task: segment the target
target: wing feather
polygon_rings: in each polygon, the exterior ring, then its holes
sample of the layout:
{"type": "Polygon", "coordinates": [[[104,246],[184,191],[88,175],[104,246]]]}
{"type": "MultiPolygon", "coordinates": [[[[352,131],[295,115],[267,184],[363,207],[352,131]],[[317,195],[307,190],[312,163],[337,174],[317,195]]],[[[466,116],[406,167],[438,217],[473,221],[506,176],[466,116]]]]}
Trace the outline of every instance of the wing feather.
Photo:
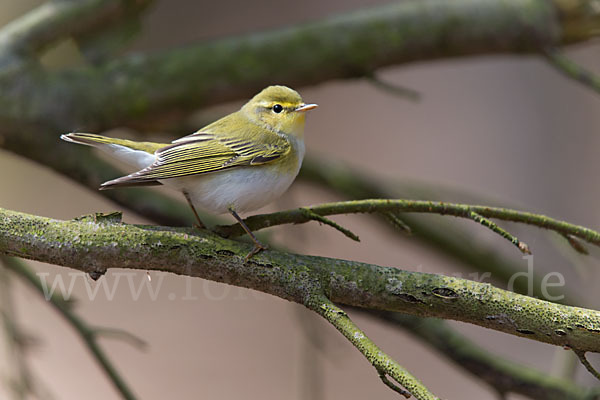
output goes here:
{"type": "Polygon", "coordinates": [[[178,140],[167,146],[156,151],[156,161],[148,167],[132,174],[104,183],[101,188],[104,189],[116,186],[126,186],[147,184],[161,180],[208,173],[236,167],[260,165],[275,161],[289,152],[291,146],[287,140],[274,133],[261,136],[261,141],[241,139],[232,135],[230,136],[216,135],[210,132],[198,132],[184,140],[178,140]]]}

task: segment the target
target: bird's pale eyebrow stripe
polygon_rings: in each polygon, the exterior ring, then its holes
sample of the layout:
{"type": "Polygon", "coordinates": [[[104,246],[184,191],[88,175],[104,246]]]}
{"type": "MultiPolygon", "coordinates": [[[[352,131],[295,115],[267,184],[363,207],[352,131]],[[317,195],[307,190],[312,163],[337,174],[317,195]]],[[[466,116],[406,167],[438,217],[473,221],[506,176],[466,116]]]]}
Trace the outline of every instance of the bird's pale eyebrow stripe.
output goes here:
{"type": "Polygon", "coordinates": [[[258,106],[261,107],[268,109],[272,108],[275,104],[278,104],[287,109],[295,109],[297,105],[298,104],[291,103],[288,101],[279,101],[273,100],[275,101],[263,102],[259,103],[258,106]]]}

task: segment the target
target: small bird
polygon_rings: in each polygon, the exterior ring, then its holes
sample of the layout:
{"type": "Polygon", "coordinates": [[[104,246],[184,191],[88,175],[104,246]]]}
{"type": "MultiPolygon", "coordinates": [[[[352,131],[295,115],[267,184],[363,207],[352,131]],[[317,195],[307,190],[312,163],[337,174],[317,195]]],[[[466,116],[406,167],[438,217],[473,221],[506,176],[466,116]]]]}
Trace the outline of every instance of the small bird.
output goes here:
{"type": "Polygon", "coordinates": [[[220,119],[189,135],[168,143],[139,142],[87,133],[71,133],[60,136],[65,141],[92,146],[104,151],[140,170],[102,184],[100,190],[132,186],[156,185],[163,184],[182,192],[196,217],[199,229],[205,227],[196,211],[197,207],[215,214],[230,213],[243,227],[254,243],[254,249],[246,256],[246,260],[266,248],[255,236],[237,213],[252,211],[262,207],[279,197],[287,190],[299,172],[305,152],[304,138],[305,112],[316,108],[317,104],[306,104],[295,90],[282,86],[269,86],[256,95],[239,110],[220,119]]]}

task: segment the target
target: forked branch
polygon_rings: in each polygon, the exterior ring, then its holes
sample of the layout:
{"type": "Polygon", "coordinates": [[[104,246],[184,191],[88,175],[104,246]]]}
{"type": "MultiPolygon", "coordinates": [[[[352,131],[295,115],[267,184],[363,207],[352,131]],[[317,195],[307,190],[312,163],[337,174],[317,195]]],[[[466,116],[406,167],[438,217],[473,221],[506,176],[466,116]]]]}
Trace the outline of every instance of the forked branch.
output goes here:
{"type": "MultiPolygon", "coordinates": [[[[600,233],[591,229],[554,219],[544,215],[525,212],[504,208],[428,201],[393,199],[369,199],[363,200],[329,203],[303,208],[253,216],[248,218],[244,221],[250,229],[254,231],[273,226],[291,223],[295,224],[308,222],[314,219],[307,215],[307,210],[317,215],[324,216],[357,213],[376,213],[385,214],[390,212],[417,213],[424,213],[446,215],[470,219],[480,223],[511,242],[515,245],[524,253],[530,253],[528,246],[512,235],[486,218],[491,218],[527,224],[554,231],[560,234],[575,237],[595,245],[600,245],[600,233]]],[[[240,225],[217,226],[217,232],[228,237],[241,236],[244,232],[240,225]]]]}
{"type": "MultiPolygon", "coordinates": [[[[121,224],[116,218],[86,218],[69,221],[60,221],[0,209],[0,253],[68,266],[98,276],[112,268],[125,268],[168,271],[251,288],[306,305],[317,312],[316,298],[322,313],[336,311],[324,300],[366,308],[397,311],[423,316],[435,316],[469,322],[515,335],[582,351],[600,352],[597,333],[600,329],[600,312],[551,303],[495,288],[488,284],[450,277],[405,271],[343,260],[298,255],[267,250],[245,263],[244,258],[249,250],[248,244],[225,239],[206,231],[199,232],[193,229],[121,224]]],[[[380,373],[391,377],[419,399],[432,399],[431,394],[419,391],[420,383],[414,382],[393,364],[391,371],[379,366],[380,358],[370,359],[380,373]]],[[[348,319],[333,319],[334,314],[329,314],[333,323],[344,325],[343,329],[354,329],[348,319]]]]}

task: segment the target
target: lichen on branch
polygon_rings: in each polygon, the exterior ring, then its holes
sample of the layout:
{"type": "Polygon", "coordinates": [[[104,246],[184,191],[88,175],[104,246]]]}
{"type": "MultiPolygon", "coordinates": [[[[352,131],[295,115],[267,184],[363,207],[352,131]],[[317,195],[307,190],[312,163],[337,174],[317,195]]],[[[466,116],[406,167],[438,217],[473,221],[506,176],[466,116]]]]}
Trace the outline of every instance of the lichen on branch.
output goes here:
{"type": "Polygon", "coordinates": [[[600,352],[600,312],[592,310],[556,304],[506,291],[481,282],[432,274],[404,271],[400,269],[330,258],[292,254],[272,250],[263,252],[245,264],[244,258],[250,249],[250,244],[226,239],[207,231],[200,231],[189,228],[172,228],[156,226],[132,225],[100,220],[62,221],[0,209],[0,253],[74,268],[88,273],[101,274],[112,268],[123,268],[165,271],[202,278],[254,289],[302,304],[313,294],[320,291],[336,304],[345,304],[363,308],[397,311],[420,316],[431,316],[467,322],[530,339],[587,352],[600,352]]]}

